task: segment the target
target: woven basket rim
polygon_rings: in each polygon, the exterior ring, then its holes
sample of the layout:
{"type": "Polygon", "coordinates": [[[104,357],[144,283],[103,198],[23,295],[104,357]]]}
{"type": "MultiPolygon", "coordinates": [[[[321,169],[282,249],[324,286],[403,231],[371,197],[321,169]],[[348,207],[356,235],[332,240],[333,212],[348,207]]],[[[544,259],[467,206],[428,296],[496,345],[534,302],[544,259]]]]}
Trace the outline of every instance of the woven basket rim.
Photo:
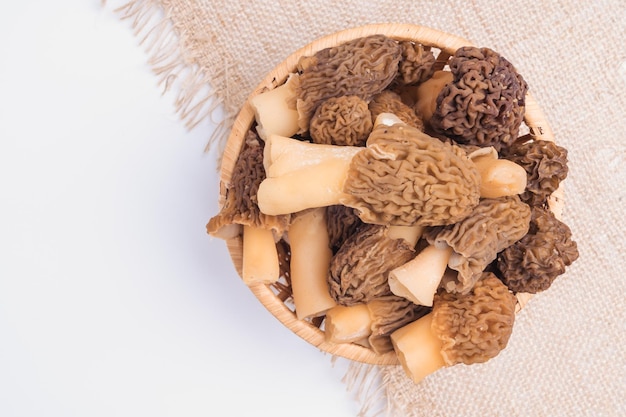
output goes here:
{"type": "MultiPolygon", "coordinates": [[[[438,49],[444,53],[451,55],[461,46],[477,46],[471,42],[452,34],[420,25],[395,23],[365,25],[342,30],[322,37],[302,47],[291,54],[266,75],[249,96],[234,121],[224,149],[220,171],[220,189],[219,206],[223,204],[235,162],[243,144],[245,135],[254,121],[254,111],[249,103],[251,99],[262,92],[277,87],[285,81],[289,74],[295,71],[299,57],[313,54],[322,49],[364,36],[382,34],[397,40],[409,40],[438,49]]],[[[325,352],[359,362],[381,365],[394,365],[399,363],[394,351],[379,356],[369,349],[355,344],[340,344],[330,343],[325,340],[323,331],[307,321],[297,319],[294,313],[276,295],[269,285],[257,284],[248,286],[255,296],[275,318],[301,338],[325,352]]],[[[535,139],[554,141],[554,136],[543,112],[532,96],[527,93],[524,122],[535,139]]],[[[226,243],[232,261],[239,276],[242,277],[242,237],[228,239],[226,243]]],[[[563,205],[563,190],[561,186],[549,199],[549,207],[560,219],[563,205]]],[[[518,311],[522,309],[532,296],[528,294],[518,294],[518,311]]]]}

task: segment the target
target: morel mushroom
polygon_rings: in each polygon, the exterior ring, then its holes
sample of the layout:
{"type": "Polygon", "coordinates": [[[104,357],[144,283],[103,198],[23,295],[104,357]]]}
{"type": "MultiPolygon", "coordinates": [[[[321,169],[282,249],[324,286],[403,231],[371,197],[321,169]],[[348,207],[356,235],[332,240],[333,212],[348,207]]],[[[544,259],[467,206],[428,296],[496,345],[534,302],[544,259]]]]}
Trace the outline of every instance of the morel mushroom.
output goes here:
{"type": "Polygon", "coordinates": [[[430,312],[430,308],[416,305],[401,297],[391,295],[377,298],[367,303],[345,306],[339,305],[329,310],[326,315],[324,331],[326,340],[335,343],[349,343],[360,342],[370,347],[375,353],[380,355],[394,350],[389,336],[396,330],[416,320],[430,312]],[[367,343],[363,343],[366,339],[367,343]]]}
{"type": "Polygon", "coordinates": [[[430,228],[424,232],[424,237],[430,244],[412,260],[389,273],[389,284],[394,294],[405,297],[418,304],[431,305],[433,295],[441,285],[449,292],[468,293],[488,265],[496,258],[498,253],[523,237],[528,232],[530,219],[530,208],[515,195],[496,199],[483,199],[468,217],[455,224],[430,228]],[[445,274],[447,268],[458,272],[456,274],[445,274]]]}
{"type": "Polygon", "coordinates": [[[395,81],[396,84],[403,85],[417,85],[429,79],[435,71],[434,67],[436,60],[434,55],[430,48],[418,43],[407,41],[399,41],[402,50],[398,76],[395,81]]]}
{"type": "Polygon", "coordinates": [[[576,242],[571,239],[571,230],[566,224],[556,218],[552,212],[546,208],[535,206],[532,210],[529,232],[523,238],[500,253],[496,264],[503,276],[503,281],[513,292],[535,293],[543,291],[549,288],[557,277],[565,272],[565,268],[573,263],[579,256],[576,242]]]}
{"type": "Polygon", "coordinates": [[[323,102],[332,97],[355,95],[367,101],[382,91],[391,83],[398,73],[398,67],[401,57],[401,48],[397,42],[383,35],[373,35],[349,41],[337,46],[324,49],[319,51],[312,56],[301,57],[298,63],[298,70],[300,74],[297,92],[297,109],[300,115],[299,121],[300,133],[305,133],[309,128],[310,120],[318,106],[323,102]]]}
{"type": "MultiPolygon", "coordinates": [[[[444,79],[451,76],[452,80],[446,83],[441,90],[430,86],[430,80],[423,83],[418,90],[418,102],[431,103],[436,93],[436,106],[425,112],[433,114],[427,119],[428,115],[422,114],[423,118],[435,132],[442,134],[460,143],[484,146],[492,146],[498,151],[509,146],[518,136],[525,109],[525,96],[529,86],[510,62],[490,48],[460,47],[449,60],[450,74],[441,74],[444,79]]],[[[433,83],[441,83],[442,77],[433,77],[433,83]]]]}
{"type": "Polygon", "coordinates": [[[425,236],[428,242],[435,245],[447,244],[452,248],[453,252],[448,262],[449,267],[458,272],[454,280],[447,281],[441,281],[446,291],[466,293],[470,289],[486,267],[496,258],[498,253],[523,237],[528,232],[530,223],[531,213],[529,206],[522,202],[518,196],[508,196],[495,199],[483,199],[470,215],[462,221],[453,225],[432,228],[425,232],[425,236]]]}
{"type": "Polygon", "coordinates": [[[367,102],[357,96],[342,96],[330,98],[322,103],[315,112],[310,123],[310,137],[314,143],[339,145],[358,146],[364,146],[373,126],[373,122],[367,102]]]}
{"type": "Polygon", "coordinates": [[[259,208],[265,213],[275,215],[295,212],[306,208],[340,204],[356,208],[362,221],[370,223],[398,225],[438,225],[454,223],[466,217],[478,203],[479,197],[480,176],[476,168],[462,149],[429,136],[415,128],[405,125],[391,115],[384,113],[379,116],[365,148],[341,146],[308,144],[291,139],[272,136],[266,145],[265,158],[267,177],[261,184],[258,191],[259,208]],[[393,120],[382,124],[377,121],[388,119],[393,120]],[[301,150],[291,152],[295,147],[301,150]]]}
{"type": "Polygon", "coordinates": [[[414,246],[419,237],[421,231],[419,227],[413,227],[416,231],[410,242],[402,238],[395,238],[389,235],[390,228],[393,232],[394,225],[390,227],[371,224],[364,224],[352,235],[347,239],[330,261],[328,276],[328,282],[330,294],[338,304],[349,306],[362,303],[366,303],[378,297],[392,295],[388,282],[388,272],[397,266],[404,264],[414,256],[414,246]]]}
{"type": "Polygon", "coordinates": [[[257,206],[256,194],[260,183],[265,177],[265,171],[263,165],[263,150],[262,143],[255,132],[251,130],[247,132],[244,144],[235,164],[229,186],[226,191],[225,201],[219,213],[210,219],[206,227],[209,235],[225,239],[235,238],[243,234],[242,277],[246,284],[252,284],[256,282],[272,283],[278,280],[280,274],[277,258],[275,242],[277,237],[281,236],[288,227],[290,220],[290,215],[273,216],[262,213],[257,206]]]}
{"type": "Polygon", "coordinates": [[[327,227],[329,238],[329,245],[333,254],[336,254],[339,249],[350,236],[358,230],[359,226],[363,223],[358,216],[355,209],[341,205],[334,205],[326,207],[327,227]]]}
{"type": "Polygon", "coordinates": [[[369,104],[369,109],[371,113],[372,120],[375,121],[378,116],[383,113],[390,113],[395,115],[404,123],[423,131],[424,129],[424,125],[420,117],[416,114],[414,109],[403,102],[401,97],[399,94],[389,90],[386,90],[373,97],[369,104]]]}
{"type": "Polygon", "coordinates": [[[558,188],[560,183],[567,177],[568,172],[567,159],[568,153],[566,149],[550,141],[540,140],[530,140],[529,136],[524,136],[517,139],[507,151],[505,157],[510,160],[523,167],[527,174],[527,186],[525,191],[521,195],[522,200],[532,206],[542,205],[546,204],[548,197],[558,188]]]}
{"type": "Polygon", "coordinates": [[[502,282],[491,272],[485,272],[467,294],[451,293],[441,289],[437,292],[431,313],[391,333],[391,340],[400,362],[408,376],[416,383],[441,368],[461,363],[468,365],[485,362],[499,354],[507,345],[512,332],[515,316],[516,298],[502,282]]]}

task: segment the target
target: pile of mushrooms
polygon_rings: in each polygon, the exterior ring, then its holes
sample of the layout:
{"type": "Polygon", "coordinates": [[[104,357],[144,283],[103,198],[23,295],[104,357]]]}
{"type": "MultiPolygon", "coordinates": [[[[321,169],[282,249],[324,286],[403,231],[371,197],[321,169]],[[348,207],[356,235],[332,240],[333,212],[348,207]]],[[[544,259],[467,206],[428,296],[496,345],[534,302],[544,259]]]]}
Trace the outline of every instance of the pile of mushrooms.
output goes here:
{"type": "Polygon", "coordinates": [[[513,327],[517,294],[542,292],[579,257],[570,229],[547,209],[547,199],[567,176],[567,152],[563,147],[520,134],[528,85],[510,62],[489,48],[459,47],[443,69],[435,69],[436,58],[430,46],[373,34],[301,57],[295,70],[280,87],[260,93],[250,101],[256,115],[239,156],[221,211],[208,221],[208,234],[225,239],[237,237],[243,240],[243,278],[247,285],[276,283],[288,268],[290,293],[298,320],[317,320],[329,343],[354,343],[371,349],[377,354],[394,351],[409,376],[416,382],[445,365],[481,363],[497,355],[507,344],[513,327]]]}

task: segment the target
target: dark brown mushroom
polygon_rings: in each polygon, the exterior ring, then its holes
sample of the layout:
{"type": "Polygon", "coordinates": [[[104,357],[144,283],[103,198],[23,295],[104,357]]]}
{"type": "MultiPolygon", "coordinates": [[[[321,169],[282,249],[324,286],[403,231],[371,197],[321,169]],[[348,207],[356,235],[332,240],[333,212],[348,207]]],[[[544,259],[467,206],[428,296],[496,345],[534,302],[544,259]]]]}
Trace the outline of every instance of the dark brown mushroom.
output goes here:
{"type": "Polygon", "coordinates": [[[455,275],[451,274],[443,277],[441,284],[448,292],[468,293],[488,265],[497,258],[497,254],[526,235],[529,229],[531,214],[529,206],[521,201],[518,196],[508,196],[495,199],[482,199],[478,205],[469,216],[457,223],[446,226],[435,227],[425,231],[424,236],[430,244],[436,246],[447,245],[453,249],[448,262],[448,267],[459,272],[455,275]]]}
{"type": "Polygon", "coordinates": [[[423,235],[428,244],[410,261],[390,271],[388,283],[393,293],[406,298],[417,304],[431,306],[434,295],[440,286],[451,292],[468,293],[489,264],[496,259],[498,253],[524,236],[528,230],[530,218],[530,209],[525,203],[521,202],[518,195],[493,199],[482,199],[472,213],[464,219],[451,225],[427,228],[423,235]]]}
{"type": "Polygon", "coordinates": [[[405,372],[416,384],[440,368],[462,363],[468,365],[484,362],[498,355],[507,345],[511,335],[515,317],[516,298],[502,282],[492,273],[486,271],[467,294],[450,293],[442,289],[436,294],[432,312],[413,322],[391,333],[391,341],[405,372]]]}
{"type": "Polygon", "coordinates": [[[359,146],[364,146],[373,126],[373,122],[368,103],[359,97],[354,95],[348,96],[332,97],[322,103],[316,110],[310,122],[310,137],[314,143],[338,145],[359,146]]]}
{"type": "MultiPolygon", "coordinates": [[[[418,100],[428,103],[433,102],[432,95],[436,94],[436,106],[432,111],[432,116],[428,119],[422,115],[425,121],[436,132],[451,138],[459,143],[483,146],[492,146],[498,151],[509,146],[518,136],[519,129],[524,116],[526,92],[529,86],[510,62],[490,48],[460,47],[451,58],[449,64],[452,81],[446,83],[441,90],[431,88],[428,81],[420,86],[418,100]]],[[[438,77],[433,77],[433,82],[437,82],[438,77]]]]}
{"type": "Polygon", "coordinates": [[[454,223],[466,217],[478,203],[480,175],[463,150],[456,146],[444,143],[423,133],[418,129],[402,124],[395,124],[391,126],[380,125],[374,128],[365,149],[354,156],[344,187],[347,196],[340,202],[359,210],[361,219],[366,222],[382,224],[409,225],[418,224],[426,226],[449,224],[454,223]]]}
{"type": "Polygon", "coordinates": [[[360,219],[355,209],[341,205],[333,205],[327,207],[327,226],[329,237],[329,244],[333,254],[336,254],[339,249],[348,238],[358,230],[359,226],[363,223],[360,219]]]}
{"type": "Polygon", "coordinates": [[[546,208],[535,206],[532,210],[529,232],[523,238],[500,253],[497,260],[497,267],[501,271],[504,283],[514,292],[536,293],[549,289],[556,277],[564,273],[567,266],[571,265],[579,256],[576,242],[571,239],[571,230],[566,224],[556,218],[552,212],[546,208]]]}
{"type": "Polygon", "coordinates": [[[431,77],[435,71],[434,67],[436,59],[431,49],[419,43],[408,41],[400,41],[399,44],[402,49],[402,57],[399,66],[399,73],[394,83],[404,86],[409,85],[416,85],[425,81],[431,77]]]}
{"type": "Polygon", "coordinates": [[[369,104],[369,108],[373,123],[379,115],[383,113],[391,113],[395,115],[404,123],[423,131],[424,129],[424,125],[420,117],[416,114],[414,109],[403,102],[400,95],[390,90],[386,90],[373,97],[369,104]]]}
{"type": "Polygon", "coordinates": [[[521,195],[522,200],[532,206],[545,205],[549,196],[558,188],[561,182],[568,176],[568,153],[566,148],[560,146],[553,142],[544,140],[530,140],[530,136],[523,136],[514,142],[504,155],[505,158],[514,162],[523,167],[527,173],[527,184],[526,189],[521,195]]]}
{"type": "Polygon", "coordinates": [[[300,74],[297,92],[297,109],[300,115],[299,122],[300,129],[299,133],[306,133],[309,128],[309,122],[318,106],[323,102],[332,97],[355,95],[367,101],[382,91],[393,81],[397,74],[402,50],[397,42],[383,35],[373,35],[349,41],[339,45],[321,50],[312,55],[300,58],[298,65],[298,70],[300,74]]]}
{"type": "Polygon", "coordinates": [[[432,327],[443,343],[442,354],[446,363],[450,365],[458,363],[471,364],[484,362],[496,356],[500,351],[506,347],[512,331],[515,315],[516,298],[509,290],[493,273],[485,272],[472,288],[470,292],[464,295],[453,294],[441,289],[436,295],[433,306],[433,318],[432,327]]]}
{"type": "Polygon", "coordinates": [[[254,131],[250,130],[246,133],[244,144],[235,164],[229,185],[227,187],[225,201],[218,214],[211,218],[206,227],[209,235],[225,239],[237,236],[241,233],[241,226],[244,225],[264,228],[274,230],[277,236],[281,235],[287,230],[290,219],[289,215],[274,216],[265,214],[260,211],[257,204],[257,193],[259,185],[266,178],[263,162],[263,143],[254,131]]]}
{"type": "Polygon", "coordinates": [[[370,224],[364,224],[346,240],[331,260],[328,276],[330,295],[341,305],[349,306],[368,302],[379,297],[392,295],[388,283],[388,271],[393,268],[406,262],[414,256],[414,248],[403,239],[393,239],[388,236],[388,227],[370,224]]]}

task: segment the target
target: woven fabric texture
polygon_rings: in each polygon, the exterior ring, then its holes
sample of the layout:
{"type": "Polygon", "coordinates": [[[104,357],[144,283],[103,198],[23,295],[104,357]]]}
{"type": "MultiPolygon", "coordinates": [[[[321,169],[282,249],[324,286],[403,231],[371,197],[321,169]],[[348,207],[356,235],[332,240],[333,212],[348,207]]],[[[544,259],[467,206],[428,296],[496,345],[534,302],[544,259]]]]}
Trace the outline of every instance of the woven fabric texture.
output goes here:
{"type": "MultiPolygon", "coordinates": [[[[219,0],[136,0],[119,9],[120,17],[130,20],[143,41],[155,71],[165,88],[178,89],[177,105],[181,117],[191,128],[210,114],[218,103],[225,107],[227,124],[263,76],[292,52],[319,37],[344,29],[371,23],[413,23],[448,32],[497,51],[511,61],[524,76],[555,133],[557,143],[569,149],[570,174],[564,183],[566,203],[562,218],[572,229],[581,256],[548,290],[534,297],[518,316],[509,345],[499,356],[485,364],[445,368],[415,386],[398,366],[378,369],[391,416],[611,416],[626,415],[626,281],[622,275],[626,268],[626,125],[626,3],[622,0],[580,2],[575,0],[490,2],[485,0],[427,0],[419,2],[400,0],[347,0],[340,3],[328,0],[306,2],[219,0]]],[[[223,142],[225,130],[214,140],[223,142]]]]}

